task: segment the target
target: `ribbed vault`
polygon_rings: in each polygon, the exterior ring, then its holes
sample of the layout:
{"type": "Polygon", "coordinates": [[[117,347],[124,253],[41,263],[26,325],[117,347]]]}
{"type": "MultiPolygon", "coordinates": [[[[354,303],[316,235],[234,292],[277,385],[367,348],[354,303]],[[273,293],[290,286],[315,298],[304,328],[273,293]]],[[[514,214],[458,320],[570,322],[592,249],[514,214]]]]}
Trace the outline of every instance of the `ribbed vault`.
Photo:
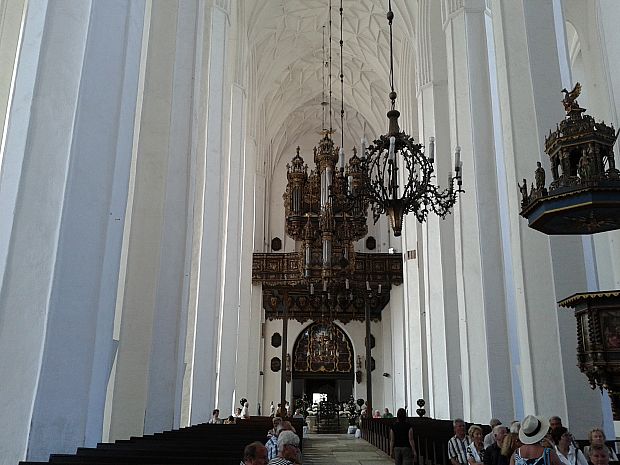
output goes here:
{"type": "MultiPolygon", "coordinates": [[[[246,12],[250,62],[249,71],[249,125],[258,145],[259,166],[264,167],[265,173],[269,178],[284,156],[288,160],[301,140],[318,140],[323,118],[322,100],[323,78],[322,60],[323,26],[328,31],[328,0],[254,0],[247,4],[248,8],[246,12]]],[[[359,138],[365,135],[369,140],[386,129],[389,59],[388,30],[386,17],[387,3],[374,0],[344,0],[343,43],[345,122],[345,148],[349,157],[352,145],[359,145],[359,138]]],[[[335,139],[340,146],[340,53],[339,49],[340,29],[339,0],[332,0],[332,106],[333,110],[332,127],[336,130],[335,139]]],[[[396,16],[394,24],[394,55],[396,60],[402,55],[403,42],[414,43],[414,13],[417,9],[417,1],[394,1],[392,7],[396,16]]],[[[311,154],[312,146],[302,147],[302,153],[311,154]]]]}

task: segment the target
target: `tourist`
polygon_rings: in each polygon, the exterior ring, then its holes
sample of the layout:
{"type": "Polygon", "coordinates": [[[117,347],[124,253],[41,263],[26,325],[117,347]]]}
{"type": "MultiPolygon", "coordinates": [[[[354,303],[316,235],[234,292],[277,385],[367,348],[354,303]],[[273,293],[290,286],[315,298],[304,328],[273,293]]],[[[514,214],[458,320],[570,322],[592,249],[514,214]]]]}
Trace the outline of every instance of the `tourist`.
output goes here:
{"type": "Polygon", "coordinates": [[[608,449],[608,460],[614,461],[618,461],[618,458],[614,450],[605,444],[606,438],[604,431],[600,427],[595,427],[588,433],[589,445],[585,446],[583,451],[585,456],[588,460],[592,461],[589,453],[593,445],[599,445],[608,449]]]}
{"type": "Polygon", "coordinates": [[[521,423],[521,427],[519,433],[519,439],[522,444],[514,453],[510,460],[510,465],[526,465],[530,464],[563,465],[555,451],[553,449],[543,447],[540,443],[547,433],[549,428],[549,421],[545,418],[532,415],[528,415],[521,423]]]}
{"type": "Polygon", "coordinates": [[[404,407],[397,410],[397,420],[390,427],[390,455],[395,461],[395,465],[412,465],[417,457],[412,426],[407,421],[407,416],[404,407]]]}
{"type": "Polygon", "coordinates": [[[483,433],[482,428],[478,425],[473,425],[469,427],[468,434],[470,443],[467,447],[467,460],[470,465],[482,465],[483,461],[484,454],[483,439],[483,433]]]}
{"type": "Polygon", "coordinates": [[[224,424],[236,424],[236,420],[238,419],[232,415],[230,415],[225,421],[224,419],[224,424]]]}
{"type": "Polygon", "coordinates": [[[268,431],[267,436],[269,438],[273,436],[277,436],[277,429],[280,424],[282,420],[280,417],[273,417],[272,420],[272,427],[273,428],[268,431]]]}
{"type": "Polygon", "coordinates": [[[386,407],[382,416],[382,418],[393,418],[393,414],[391,413],[387,407],[386,407]]]}
{"type": "Polygon", "coordinates": [[[275,416],[283,418],[287,416],[286,411],[282,409],[281,403],[278,403],[278,407],[275,416]]]}
{"type": "Polygon", "coordinates": [[[491,433],[495,440],[491,445],[485,448],[484,452],[483,461],[484,465],[503,465],[508,463],[508,460],[503,461],[502,459],[501,450],[504,439],[508,432],[507,428],[500,424],[494,427],[491,433]]]}
{"type": "Polygon", "coordinates": [[[289,431],[296,432],[293,427],[290,421],[286,421],[279,419],[281,420],[278,425],[275,429],[275,434],[269,437],[269,438],[265,445],[267,449],[268,460],[271,460],[277,456],[278,452],[278,438],[280,434],[284,431],[289,431]]]}
{"type": "Polygon", "coordinates": [[[373,414],[373,418],[381,418],[381,414],[379,410],[375,410],[373,414]]]}
{"type": "Polygon", "coordinates": [[[248,401],[244,399],[245,401],[242,405],[242,409],[240,414],[240,418],[243,419],[248,419],[250,418],[249,411],[249,405],[248,401]]]}
{"type": "Polygon", "coordinates": [[[610,454],[609,456],[610,449],[606,446],[601,445],[597,444],[591,444],[589,448],[589,452],[590,462],[594,465],[609,465],[610,459],[610,454]]]}
{"type": "Polygon", "coordinates": [[[469,446],[470,442],[465,433],[465,424],[463,420],[458,418],[453,421],[453,426],[455,435],[448,441],[448,457],[452,464],[453,465],[468,465],[467,452],[467,447],[469,446]]]}
{"type": "Polygon", "coordinates": [[[555,445],[555,450],[564,465],[587,465],[587,461],[583,453],[573,445],[573,436],[565,427],[561,426],[551,429],[551,435],[555,445]]]}
{"type": "Polygon", "coordinates": [[[278,436],[278,455],[267,463],[270,465],[282,465],[301,464],[301,455],[299,447],[300,440],[298,436],[291,431],[281,431],[278,436]]]}
{"type": "Polygon", "coordinates": [[[235,409],[235,411],[232,416],[235,418],[241,418],[241,415],[242,409],[238,407],[238,408],[235,409]]]}
{"type": "Polygon", "coordinates": [[[486,435],[485,435],[483,443],[485,451],[488,447],[489,447],[496,442],[496,439],[493,432],[495,427],[499,425],[501,425],[501,421],[495,418],[494,418],[490,420],[489,424],[491,428],[491,432],[490,432],[486,435]]]}
{"type": "Polygon", "coordinates": [[[269,436],[267,441],[265,445],[267,451],[267,455],[268,461],[276,457],[278,452],[278,448],[277,443],[278,436],[281,431],[281,425],[282,427],[281,421],[276,428],[275,426],[275,430],[273,434],[269,436]]]}
{"type": "Polygon", "coordinates": [[[301,408],[297,408],[299,409],[296,409],[295,414],[294,413],[293,418],[297,418],[302,419],[304,418],[304,416],[302,412],[301,408]]]}
{"type": "Polygon", "coordinates": [[[517,433],[509,432],[504,439],[502,444],[501,451],[500,464],[505,465],[509,464],[511,458],[516,449],[522,445],[519,439],[519,435],[517,431],[517,433]]]}
{"type": "Polygon", "coordinates": [[[267,451],[264,445],[257,441],[247,445],[244,450],[244,455],[240,465],[265,465],[267,462],[267,451]]]}
{"type": "Polygon", "coordinates": [[[555,429],[563,426],[561,418],[558,416],[553,416],[549,418],[549,426],[551,430],[554,430],[555,429]]]}
{"type": "Polygon", "coordinates": [[[212,413],[212,418],[207,422],[210,424],[222,424],[223,422],[223,420],[219,418],[219,413],[220,413],[219,409],[214,409],[212,413]]]}

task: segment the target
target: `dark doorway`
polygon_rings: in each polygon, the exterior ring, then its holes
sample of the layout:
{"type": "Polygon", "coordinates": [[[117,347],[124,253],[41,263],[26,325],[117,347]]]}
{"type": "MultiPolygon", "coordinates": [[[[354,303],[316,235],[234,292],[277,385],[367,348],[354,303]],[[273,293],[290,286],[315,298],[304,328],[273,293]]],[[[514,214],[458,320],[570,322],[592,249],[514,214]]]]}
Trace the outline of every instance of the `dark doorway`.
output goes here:
{"type": "Polygon", "coordinates": [[[354,357],[352,344],[349,338],[339,326],[333,323],[313,323],[308,326],[300,333],[294,345],[292,380],[293,400],[304,399],[311,404],[318,401],[313,398],[313,394],[322,394],[326,395],[325,401],[335,404],[349,401],[353,393],[354,379],[354,357]]]}
{"type": "Polygon", "coordinates": [[[339,402],[338,393],[336,387],[337,384],[335,379],[328,380],[318,378],[320,379],[305,379],[305,392],[311,400],[313,394],[316,393],[327,394],[327,402],[339,402]]]}

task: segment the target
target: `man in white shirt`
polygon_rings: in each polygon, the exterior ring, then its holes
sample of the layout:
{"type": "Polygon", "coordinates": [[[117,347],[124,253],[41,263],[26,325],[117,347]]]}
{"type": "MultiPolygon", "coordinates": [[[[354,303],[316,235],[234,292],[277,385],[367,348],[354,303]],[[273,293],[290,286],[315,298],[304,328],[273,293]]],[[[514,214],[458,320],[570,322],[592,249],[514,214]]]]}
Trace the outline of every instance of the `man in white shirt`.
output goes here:
{"type": "Polygon", "coordinates": [[[491,432],[487,434],[484,438],[483,445],[484,449],[486,449],[492,445],[495,441],[495,437],[493,433],[493,429],[497,426],[503,424],[498,419],[494,418],[492,419],[491,419],[489,423],[491,427],[491,432]]]}
{"type": "Polygon", "coordinates": [[[458,418],[453,421],[455,435],[448,441],[448,457],[453,465],[468,465],[467,454],[467,447],[470,443],[465,432],[465,424],[463,420],[458,418]]]}

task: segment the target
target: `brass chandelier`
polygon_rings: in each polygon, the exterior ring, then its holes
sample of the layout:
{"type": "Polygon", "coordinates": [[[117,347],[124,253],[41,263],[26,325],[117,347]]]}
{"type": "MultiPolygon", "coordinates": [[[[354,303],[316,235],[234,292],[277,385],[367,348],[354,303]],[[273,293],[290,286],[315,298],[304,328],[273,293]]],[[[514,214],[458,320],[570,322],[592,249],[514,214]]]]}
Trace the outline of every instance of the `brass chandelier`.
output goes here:
{"type": "Polygon", "coordinates": [[[400,112],[394,108],[397,95],[394,89],[392,21],[394,16],[389,0],[387,16],[389,27],[390,65],[390,95],[391,107],[387,114],[389,122],[388,133],[380,136],[366,149],[362,146],[362,163],[366,182],[362,193],[372,205],[375,222],[381,214],[385,213],[389,216],[391,225],[395,236],[401,236],[403,216],[412,212],[420,223],[424,222],[431,211],[443,218],[449,213],[456,202],[458,193],[462,192],[462,163],[460,159],[460,146],[455,148],[454,175],[450,172],[447,179],[447,187],[442,190],[436,183],[434,165],[434,138],[430,138],[428,155],[426,155],[423,146],[415,143],[413,138],[400,130],[398,120],[400,112]]]}
{"type": "MultiPolygon", "coordinates": [[[[319,144],[314,149],[314,167],[309,173],[298,146],[296,154],[287,168],[287,185],[284,195],[286,234],[302,244],[299,256],[300,283],[306,283],[313,295],[315,285],[321,285],[326,293],[332,282],[348,285],[348,278],[354,269],[355,255],[353,243],[368,234],[367,219],[368,206],[372,207],[375,224],[382,213],[388,215],[394,235],[401,236],[404,215],[412,212],[419,222],[425,222],[430,211],[443,218],[451,211],[462,188],[462,165],[459,146],[455,147],[454,172],[447,175],[447,188],[440,188],[436,179],[434,161],[434,138],[430,138],[428,150],[399,128],[394,80],[392,24],[394,16],[389,0],[387,16],[389,27],[390,63],[390,109],[387,113],[389,125],[387,134],[381,135],[369,146],[363,141],[359,158],[355,148],[349,162],[345,165],[343,134],[340,148],[333,142],[331,99],[332,94],[331,25],[331,0],[329,4],[329,60],[325,61],[325,35],[323,42],[323,130],[319,144]],[[329,103],[325,102],[325,69],[329,69],[329,103]],[[329,129],[325,129],[325,108],[329,104],[329,129]]],[[[342,4],[340,10],[340,41],[341,125],[344,129],[343,75],[342,56],[342,4]]]]}

